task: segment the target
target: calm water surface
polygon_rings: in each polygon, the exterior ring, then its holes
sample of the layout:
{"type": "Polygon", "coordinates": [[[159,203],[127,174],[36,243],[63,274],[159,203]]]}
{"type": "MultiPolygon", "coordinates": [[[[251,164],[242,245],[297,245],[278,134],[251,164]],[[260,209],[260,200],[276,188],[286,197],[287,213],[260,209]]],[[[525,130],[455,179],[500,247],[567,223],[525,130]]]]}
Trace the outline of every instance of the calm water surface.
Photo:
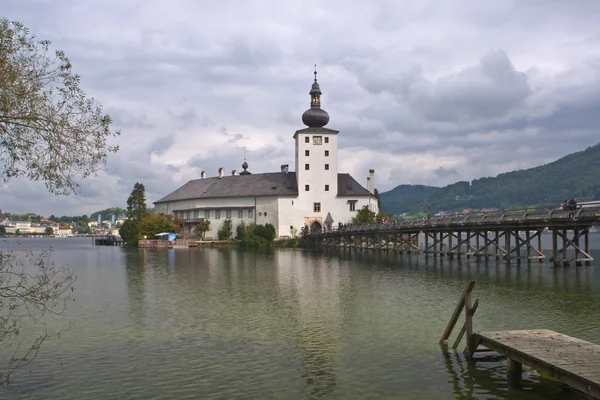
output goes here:
{"type": "MultiPolygon", "coordinates": [[[[206,249],[164,250],[93,247],[89,238],[54,239],[0,240],[0,250],[13,250],[54,248],[53,263],[71,267],[77,275],[75,303],[70,304],[64,319],[50,322],[53,327],[62,329],[62,335],[45,343],[37,359],[25,370],[18,371],[12,386],[0,389],[0,398],[16,399],[582,399],[578,393],[564,393],[557,383],[525,368],[525,390],[508,392],[506,387],[503,358],[468,365],[461,353],[443,354],[437,343],[468,279],[478,279],[474,294],[481,302],[475,318],[475,331],[546,328],[600,343],[600,273],[596,267],[554,267],[548,264],[512,265],[489,263],[434,261],[415,256],[341,251],[206,249]]],[[[593,247],[600,248],[600,236],[592,236],[593,247]]]]}

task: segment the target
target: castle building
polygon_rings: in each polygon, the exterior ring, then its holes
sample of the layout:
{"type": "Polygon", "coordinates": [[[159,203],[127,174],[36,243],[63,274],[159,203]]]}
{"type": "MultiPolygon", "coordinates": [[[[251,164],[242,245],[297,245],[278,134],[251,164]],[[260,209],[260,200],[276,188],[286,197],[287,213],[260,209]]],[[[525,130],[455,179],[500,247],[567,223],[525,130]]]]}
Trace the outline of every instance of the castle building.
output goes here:
{"type": "Polygon", "coordinates": [[[232,219],[233,229],[242,221],[247,225],[251,223],[260,224],[270,223],[275,226],[277,237],[293,236],[304,227],[311,230],[329,229],[340,223],[349,223],[358,210],[366,206],[375,213],[379,211],[374,192],[374,170],[369,170],[366,189],[348,174],[338,172],[338,131],[325,128],[330,119],[328,113],[321,108],[321,92],[316,73],[310,92],[311,100],[310,108],[302,114],[302,121],[307,127],[295,132],[295,171],[289,171],[289,165],[282,165],[280,172],[251,174],[246,161],[242,164],[243,171],[237,174],[235,169],[229,177],[224,174],[224,168],[219,169],[218,176],[207,178],[204,170],[201,174],[201,178],[191,181],[154,203],[157,213],[172,214],[185,220],[183,236],[194,236],[194,226],[203,219],[211,220],[210,231],[206,233],[205,238],[216,238],[218,230],[226,219],[232,219]]]}

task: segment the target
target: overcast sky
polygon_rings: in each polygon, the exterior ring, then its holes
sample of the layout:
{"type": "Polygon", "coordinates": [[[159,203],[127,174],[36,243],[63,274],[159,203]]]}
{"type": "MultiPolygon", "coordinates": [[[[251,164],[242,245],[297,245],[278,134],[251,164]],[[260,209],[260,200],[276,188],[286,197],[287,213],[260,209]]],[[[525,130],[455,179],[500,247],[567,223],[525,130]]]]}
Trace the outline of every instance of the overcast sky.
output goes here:
{"type": "Polygon", "coordinates": [[[80,194],[66,198],[47,194],[44,185],[19,179],[0,185],[0,210],[76,216],[112,206],[124,207],[135,182],[145,184],[149,204],[206,171],[214,177],[219,167],[241,170],[245,148],[251,173],[279,171],[280,164],[294,164],[294,131],[302,128],[301,115],[308,107],[313,64],[317,64],[323,107],[330,114],[328,128],[340,130],[340,172],[349,172],[365,186],[369,167],[376,170],[376,187],[383,192],[403,183],[441,185],[541,165],[599,142],[600,104],[600,0],[534,0],[344,1],[180,0],[160,1],[127,0],[2,0],[0,16],[24,23],[38,38],[51,40],[53,48],[65,50],[88,95],[97,99],[114,119],[114,129],[121,129],[120,152],[109,157],[106,170],[81,182],[80,194]]]}

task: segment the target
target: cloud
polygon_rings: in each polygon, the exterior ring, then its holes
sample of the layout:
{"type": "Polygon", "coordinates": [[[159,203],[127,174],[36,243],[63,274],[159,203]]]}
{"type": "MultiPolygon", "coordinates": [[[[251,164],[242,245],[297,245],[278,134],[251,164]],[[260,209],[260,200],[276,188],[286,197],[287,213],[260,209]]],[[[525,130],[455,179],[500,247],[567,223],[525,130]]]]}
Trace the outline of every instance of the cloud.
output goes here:
{"type": "Polygon", "coordinates": [[[376,186],[381,192],[403,183],[442,185],[539,165],[596,143],[600,103],[600,3],[578,0],[569,2],[545,0],[510,3],[454,0],[425,1],[412,4],[384,1],[364,3],[354,0],[272,2],[257,0],[250,6],[231,0],[216,3],[187,0],[149,3],[138,0],[97,0],[75,3],[64,0],[3,1],[3,16],[23,22],[39,38],[52,40],[54,48],[65,50],[81,80],[82,88],[104,106],[122,135],[116,140],[122,151],[109,157],[105,172],[81,182],[81,194],[64,199],[47,194],[43,185],[18,178],[0,186],[3,210],[45,214],[89,213],[111,206],[123,206],[135,182],[145,183],[149,203],[160,198],[205,170],[214,177],[219,167],[240,170],[245,156],[253,173],[278,171],[281,164],[294,165],[294,131],[303,128],[300,117],[308,107],[313,64],[317,63],[324,107],[330,114],[329,128],[340,130],[340,172],[350,172],[364,185],[368,168],[376,169],[376,186]]]}

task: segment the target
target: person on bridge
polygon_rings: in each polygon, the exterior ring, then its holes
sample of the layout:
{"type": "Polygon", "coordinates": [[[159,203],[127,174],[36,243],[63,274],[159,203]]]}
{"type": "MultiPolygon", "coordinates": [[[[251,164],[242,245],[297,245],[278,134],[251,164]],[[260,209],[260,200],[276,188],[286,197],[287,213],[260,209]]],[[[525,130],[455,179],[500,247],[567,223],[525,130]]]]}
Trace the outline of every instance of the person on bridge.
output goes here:
{"type": "Polygon", "coordinates": [[[565,211],[568,211],[569,209],[568,200],[565,199],[562,205],[562,209],[565,211]]]}
{"type": "Polygon", "coordinates": [[[573,217],[577,208],[577,202],[575,197],[574,197],[568,202],[570,212],[569,217],[573,217]]]}

